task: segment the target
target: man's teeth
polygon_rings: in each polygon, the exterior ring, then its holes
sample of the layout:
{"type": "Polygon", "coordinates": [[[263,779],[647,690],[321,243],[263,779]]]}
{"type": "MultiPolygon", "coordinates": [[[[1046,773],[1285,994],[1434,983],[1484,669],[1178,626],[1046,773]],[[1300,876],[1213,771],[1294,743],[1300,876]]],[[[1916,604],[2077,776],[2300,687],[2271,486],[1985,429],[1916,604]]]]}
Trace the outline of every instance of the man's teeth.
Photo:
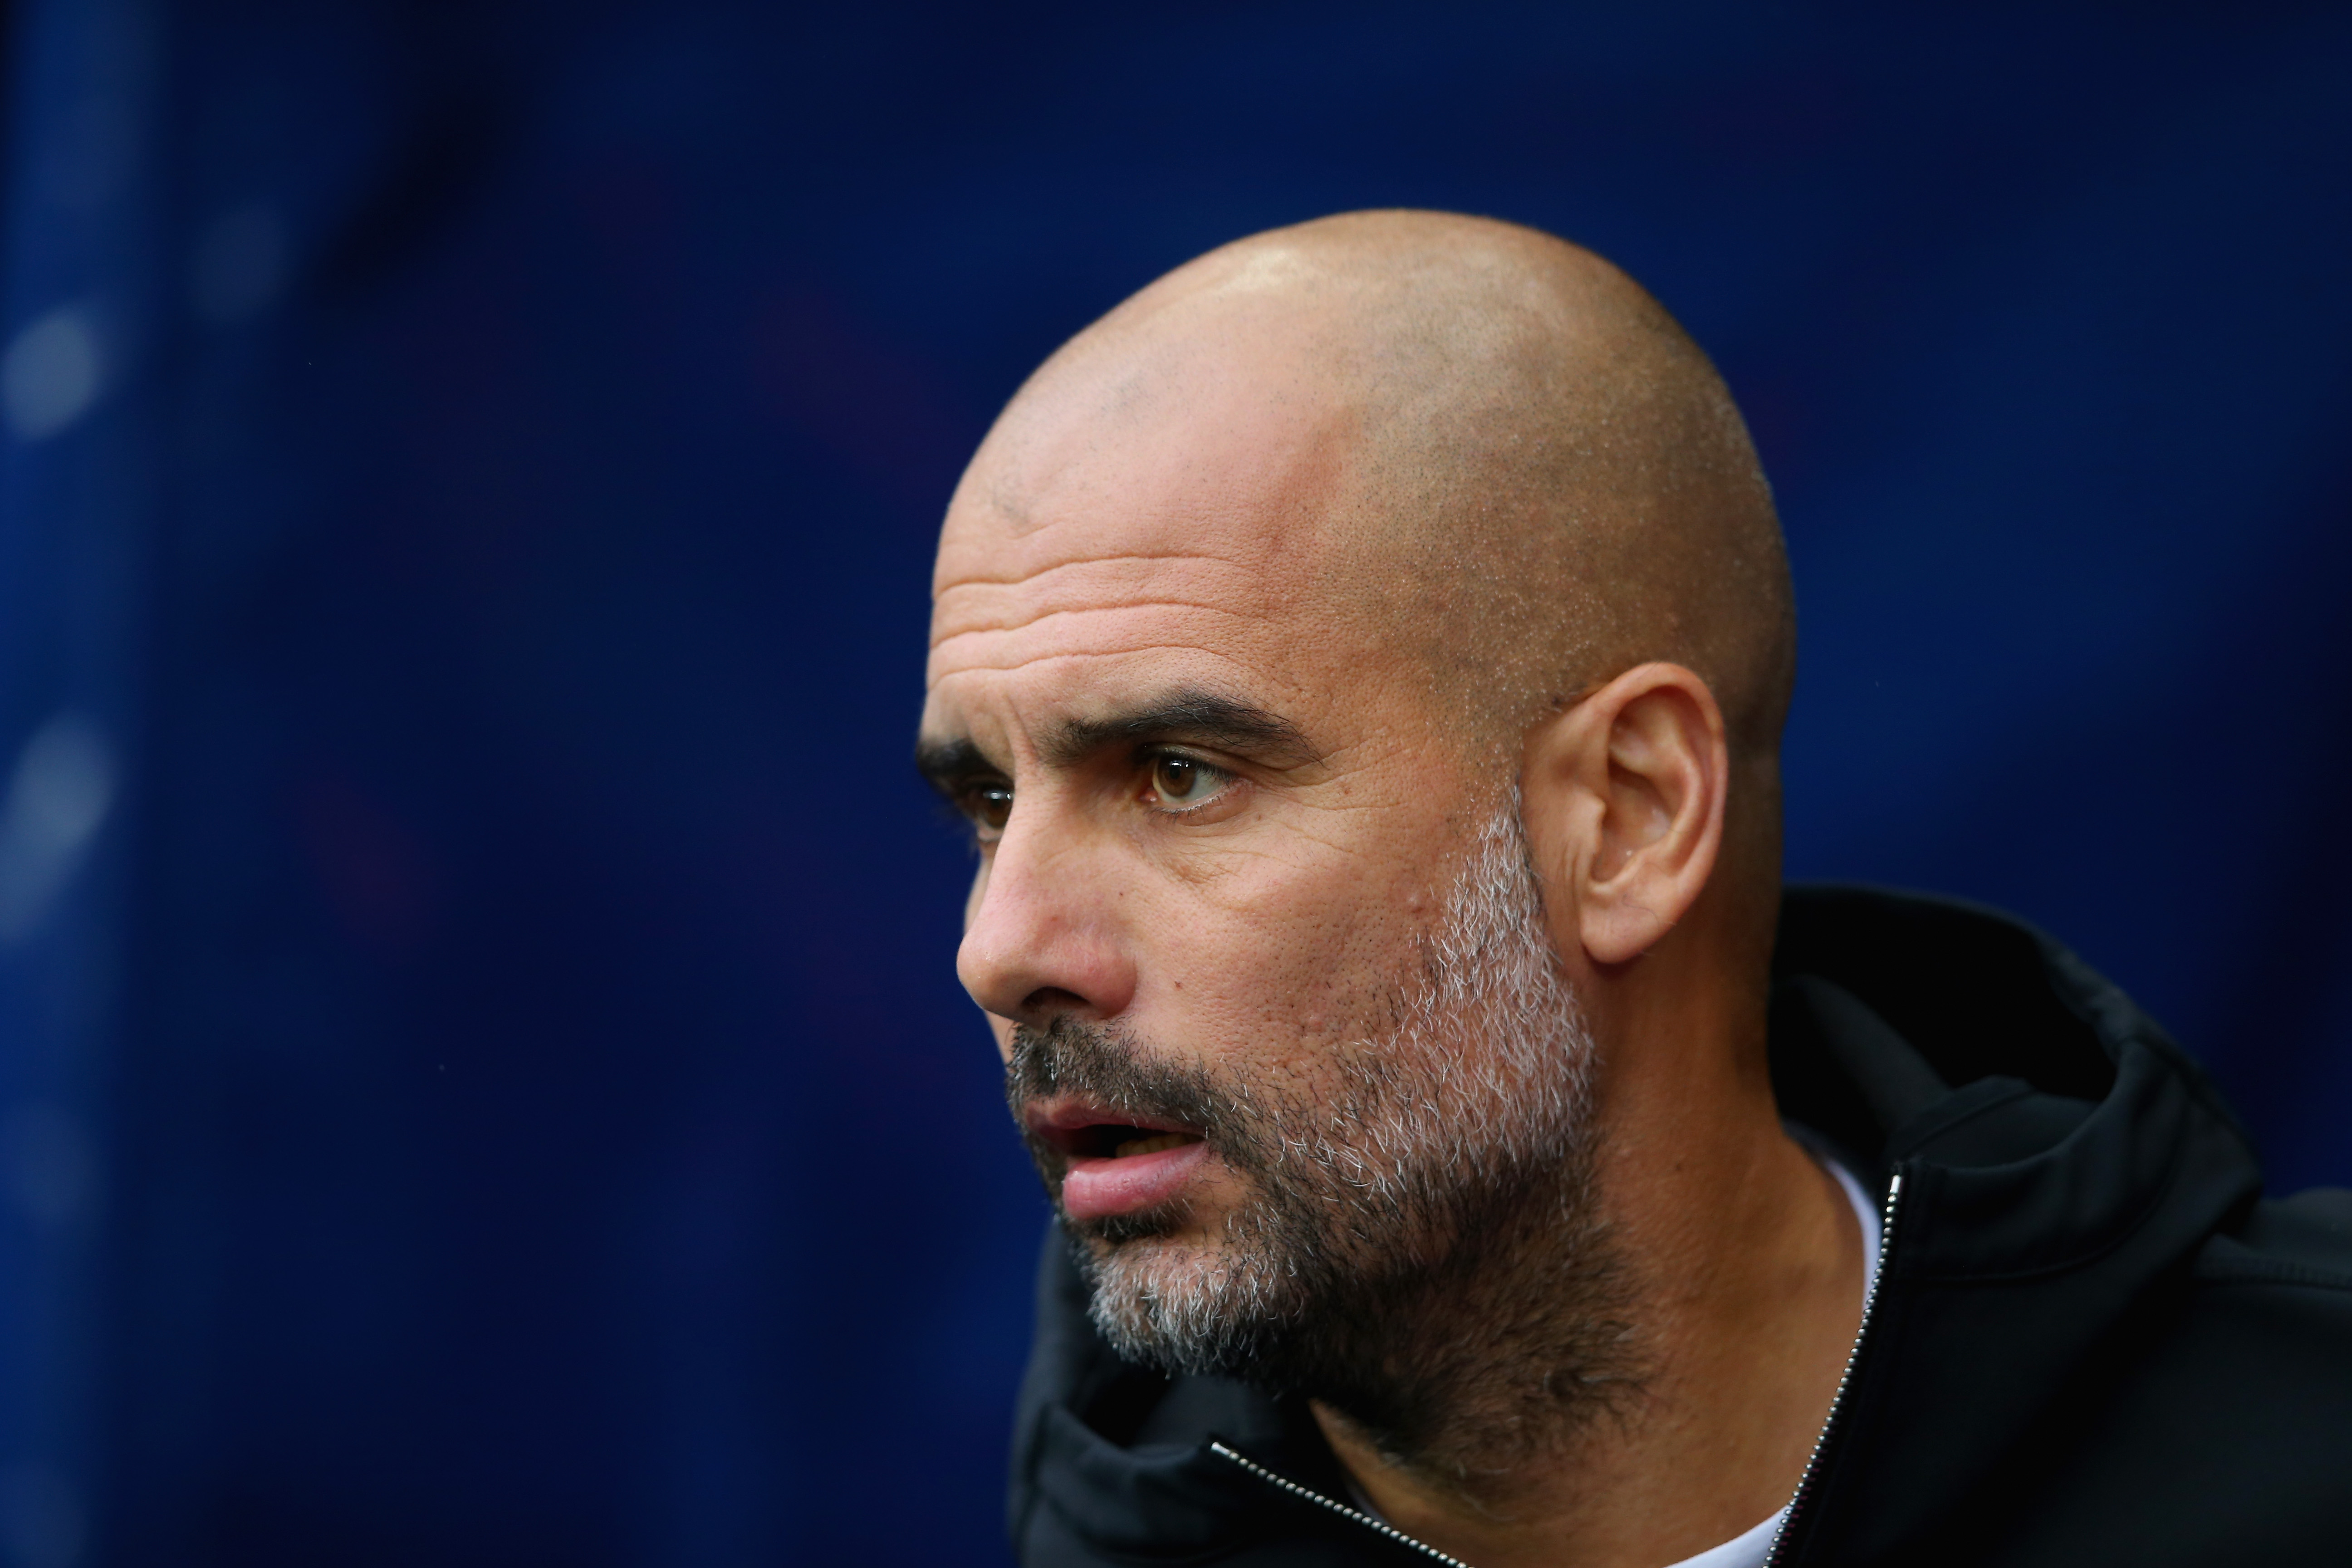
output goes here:
{"type": "Polygon", "coordinates": [[[1113,1158],[1120,1158],[1152,1153],[1196,1141],[1192,1136],[1181,1133],[1170,1132],[1126,1142],[1116,1145],[1113,1151],[1113,1158]]]}

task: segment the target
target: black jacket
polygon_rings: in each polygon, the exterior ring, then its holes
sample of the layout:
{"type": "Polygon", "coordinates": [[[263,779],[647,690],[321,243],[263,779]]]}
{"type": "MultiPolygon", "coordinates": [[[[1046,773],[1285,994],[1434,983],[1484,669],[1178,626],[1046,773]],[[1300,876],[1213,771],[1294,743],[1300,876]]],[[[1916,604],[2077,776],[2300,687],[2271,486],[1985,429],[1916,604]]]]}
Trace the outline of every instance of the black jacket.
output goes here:
{"type": "MultiPolygon", "coordinates": [[[[2266,1202],[2247,1138],[2194,1063],[2117,990],[2051,940],[1999,914],[1943,900],[1819,887],[1788,893],[1775,963],[1772,1065],[1783,1114],[1826,1135],[1882,1193],[1898,1185],[1877,1291],[1847,1384],[1773,1560],[1778,1564],[2352,1564],[2352,1193],[2331,1189],[2266,1202]]],[[[1430,1556],[1270,1479],[1344,1502],[1347,1484],[1304,1409],[1215,1379],[1168,1380],[1118,1360],[1087,1322],[1084,1290],[1057,1237],[1048,1237],[1034,1347],[1016,1429],[1010,1527],[1026,1568],[1120,1564],[1428,1564],[1430,1556]]]]}

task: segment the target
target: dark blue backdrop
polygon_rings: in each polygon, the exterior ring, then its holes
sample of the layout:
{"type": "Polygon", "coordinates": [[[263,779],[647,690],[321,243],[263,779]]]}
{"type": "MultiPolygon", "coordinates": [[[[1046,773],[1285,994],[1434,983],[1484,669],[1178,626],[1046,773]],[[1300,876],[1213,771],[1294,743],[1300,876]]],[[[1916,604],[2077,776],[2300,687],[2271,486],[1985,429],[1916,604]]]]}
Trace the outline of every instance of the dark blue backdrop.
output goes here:
{"type": "Polygon", "coordinates": [[[20,0],[10,42],[0,482],[0,1562],[17,1564],[661,1565],[999,1563],[997,1482],[1041,1202],[996,1109],[992,1059],[950,970],[963,855],[909,774],[931,532],[950,484],[996,405],[1058,340],[1166,267],[1255,227],[1363,205],[1437,205],[1528,220],[1591,244],[1643,277],[1721,360],[1779,485],[1798,574],[1806,659],[1790,744],[1790,867],[1977,894],[2049,923],[2133,989],[2213,1065],[2289,1186],[2352,1177],[2352,634],[2340,607],[2352,555],[2352,18],[2340,5],[1202,5],[1171,8],[240,0],[20,0]]]}

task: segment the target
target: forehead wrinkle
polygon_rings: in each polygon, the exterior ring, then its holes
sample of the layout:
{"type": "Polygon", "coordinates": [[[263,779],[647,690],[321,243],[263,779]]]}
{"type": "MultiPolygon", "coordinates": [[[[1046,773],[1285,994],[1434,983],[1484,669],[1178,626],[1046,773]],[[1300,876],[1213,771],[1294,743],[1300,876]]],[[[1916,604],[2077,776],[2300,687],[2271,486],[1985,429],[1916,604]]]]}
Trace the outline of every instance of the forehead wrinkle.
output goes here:
{"type": "Polygon", "coordinates": [[[931,645],[929,670],[939,676],[964,670],[1016,670],[1054,658],[1115,658],[1125,654],[1197,654],[1240,664],[1231,642],[1209,642],[1212,631],[1186,624],[1202,616],[1225,623],[1265,622],[1265,616],[1247,616],[1210,605],[1181,615],[1178,626],[1137,627],[1119,638],[1118,621],[1131,621],[1135,615],[1122,609],[1065,609],[1007,628],[990,626],[955,632],[931,645]],[[1199,640],[1169,639],[1169,631],[1199,640]]]}
{"type": "MultiPolygon", "coordinates": [[[[929,649],[934,657],[950,647],[974,638],[1016,638],[1024,632],[1037,633],[1052,622],[1083,622],[1103,617],[1130,617],[1139,610],[1167,610],[1186,618],[1197,614],[1241,622],[1267,622],[1271,616],[1210,605],[1194,605],[1181,601],[1156,601],[1146,606],[1114,606],[1046,611],[1024,620],[998,625],[966,626],[939,637],[929,649]]],[[[1127,651],[1161,645],[1139,644],[1092,651],[1127,651]]]]}
{"type": "Polygon", "coordinates": [[[1250,563],[1200,551],[1176,551],[1163,552],[1130,551],[1066,559],[1007,576],[988,576],[971,573],[934,585],[934,598],[959,588],[996,586],[1010,587],[1039,584],[1061,573],[1092,567],[1110,567],[1130,563],[1151,566],[1160,563],[1189,562],[1220,565],[1243,574],[1252,570],[1250,563]]]}
{"type": "MultiPolygon", "coordinates": [[[[1033,672],[1040,679],[1050,680],[1055,665],[1084,665],[1095,660],[1124,658],[1135,655],[1167,653],[1196,655],[1213,663],[1237,668],[1255,680],[1272,683],[1292,698],[1304,695],[1307,688],[1278,672],[1253,666],[1223,649],[1193,643],[1156,643],[1113,649],[1055,650],[1003,664],[970,663],[933,672],[929,685],[937,691],[958,679],[1033,672]]],[[[1047,708],[1067,706],[1066,699],[1048,693],[1032,700],[1047,708]]],[[[1089,697],[1102,691],[1102,686],[1082,686],[1076,689],[1089,697]]],[[[1150,677],[1139,677],[1135,685],[1146,684],[1150,677]]]]}
{"type": "Polygon", "coordinates": [[[1009,582],[958,579],[940,591],[933,611],[928,676],[931,681],[964,668],[1017,669],[1055,654],[1129,653],[1196,645],[1193,650],[1219,658],[1270,653],[1278,637],[1282,593],[1268,584],[1269,574],[1215,555],[1190,552],[1170,555],[1124,554],[1055,562],[1009,582]]]}
{"type": "Polygon", "coordinates": [[[935,589],[932,622],[932,646],[961,630],[1010,629],[1057,612],[1122,608],[1147,609],[1157,604],[1203,609],[1221,608],[1216,600],[1240,605],[1265,598],[1265,570],[1213,556],[1186,553],[1156,555],[1126,554],[1063,561],[1011,576],[960,575],[935,589]]]}

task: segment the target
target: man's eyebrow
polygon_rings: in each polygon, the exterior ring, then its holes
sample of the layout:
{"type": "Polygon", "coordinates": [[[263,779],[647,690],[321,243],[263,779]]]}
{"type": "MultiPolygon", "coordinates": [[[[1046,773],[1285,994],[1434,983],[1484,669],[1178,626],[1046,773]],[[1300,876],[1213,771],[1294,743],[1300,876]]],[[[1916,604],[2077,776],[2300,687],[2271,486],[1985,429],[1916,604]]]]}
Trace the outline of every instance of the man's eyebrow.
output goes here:
{"type": "Polygon", "coordinates": [[[969,737],[958,737],[953,739],[919,742],[915,758],[917,769],[938,793],[951,798],[964,786],[980,778],[1002,777],[1004,771],[990,761],[969,737]]]}
{"type": "Polygon", "coordinates": [[[1276,768],[1297,767],[1321,760],[1298,727],[1286,718],[1248,703],[1205,689],[1181,689],[1141,707],[1099,718],[1066,721],[1052,732],[1042,748],[1043,759],[1051,766],[1067,767],[1106,748],[1150,741],[1187,742],[1230,752],[1276,768]]]}

